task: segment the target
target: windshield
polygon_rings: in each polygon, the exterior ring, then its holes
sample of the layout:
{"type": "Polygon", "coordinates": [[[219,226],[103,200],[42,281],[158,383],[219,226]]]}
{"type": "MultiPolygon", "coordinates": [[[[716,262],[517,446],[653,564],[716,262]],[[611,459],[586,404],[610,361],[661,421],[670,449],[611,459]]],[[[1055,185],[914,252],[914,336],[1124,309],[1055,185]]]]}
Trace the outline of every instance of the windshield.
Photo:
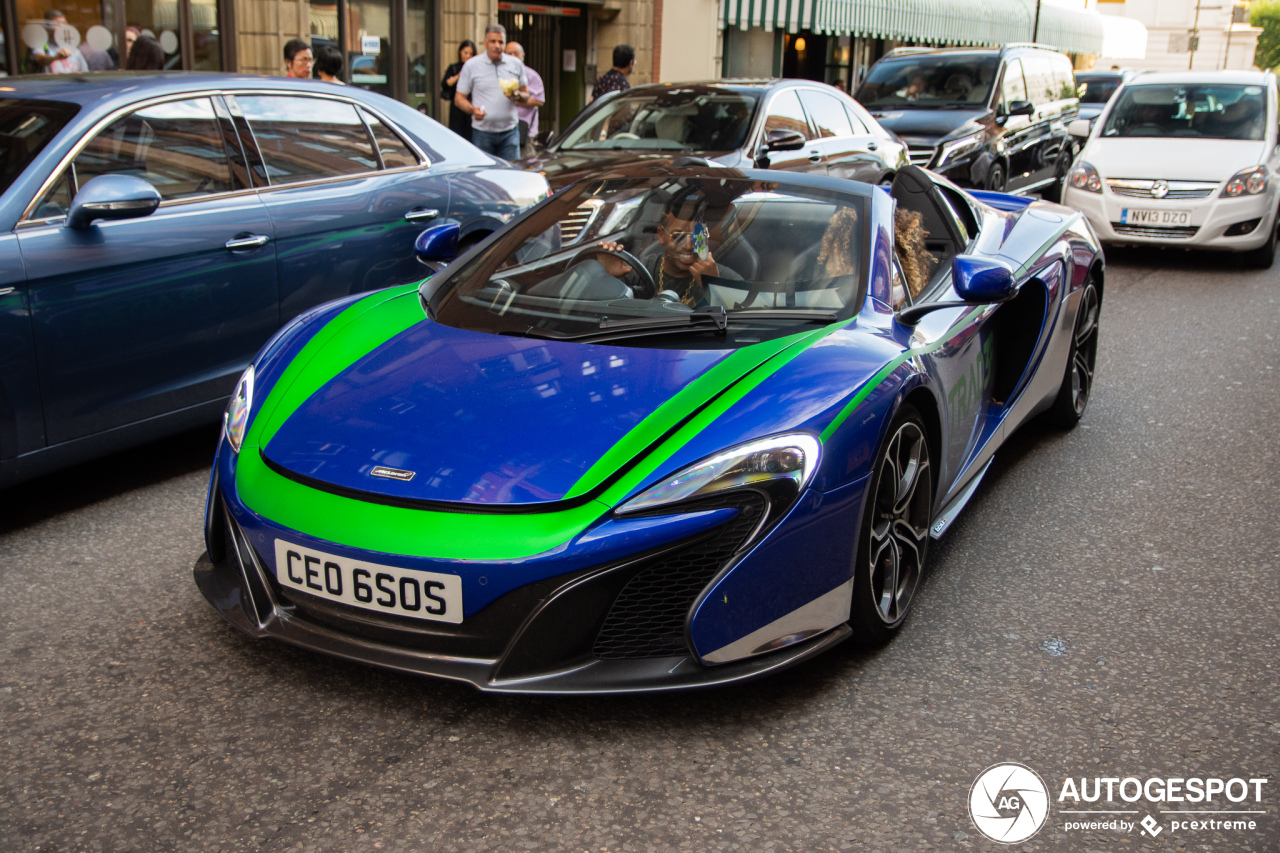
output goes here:
{"type": "Polygon", "coordinates": [[[0,192],[5,192],[26,167],[79,110],[78,105],[62,102],[42,101],[18,99],[0,99],[0,142],[4,143],[0,154],[0,192]]]}
{"type": "MultiPolygon", "coordinates": [[[[611,178],[577,183],[550,199],[485,252],[454,271],[431,299],[430,312],[439,323],[485,332],[649,346],[731,348],[849,318],[861,304],[865,278],[864,196],[753,180],[726,169],[724,178],[678,177],[611,178]]],[[[423,292],[436,289],[428,280],[423,292]]]]}
{"type": "Polygon", "coordinates": [[[1120,84],[1121,78],[1117,76],[1091,77],[1082,74],[1075,74],[1078,85],[1079,104],[1104,104],[1108,102],[1120,84]]]}
{"type": "Polygon", "coordinates": [[[758,98],[755,92],[737,92],[700,86],[628,92],[608,100],[581,125],[569,132],[559,148],[563,150],[631,149],[722,152],[738,149],[744,144],[758,98]]]}
{"type": "Polygon", "coordinates": [[[858,91],[856,99],[869,109],[880,107],[928,107],[970,104],[975,106],[986,105],[999,65],[998,54],[984,55],[911,55],[879,61],[871,70],[866,81],[858,91]]]}
{"type": "Polygon", "coordinates": [[[1109,115],[1102,137],[1176,137],[1263,140],[1266,109],[1265,92],[1261,86],[1203,84],[1130,85],[1121,92],[1109,115]]]}

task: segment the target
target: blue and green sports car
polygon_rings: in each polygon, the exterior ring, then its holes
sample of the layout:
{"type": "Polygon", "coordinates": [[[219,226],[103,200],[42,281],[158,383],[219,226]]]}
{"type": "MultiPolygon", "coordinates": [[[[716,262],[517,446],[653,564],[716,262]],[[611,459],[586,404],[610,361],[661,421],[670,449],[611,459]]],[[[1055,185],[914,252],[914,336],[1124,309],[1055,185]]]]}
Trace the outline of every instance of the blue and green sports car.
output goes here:
{"type": "MultiPolygon", "coordinates": [[[[901,169],[891,189],[812,175],[690,165],[640,167],[583,180],[549,198],[423,283],[348,298],[310,310],[277,334],[242,377],[228,409],[206,507],[207,553],[195,564],[196,583],[214,607],[243,632],[382,667],[458,680],[490,691],[592,693],[684,688],[733,682],[780,670],[853,636],[868,644],[885,643],[902,626],[922,576],[930,540],[945,534],[1008,435],[1035,415],[1072,427],[1083,414],[1092,384],[1104,270],[1100,246],[1078,212],[996,193],[967,193],[913,166],[901,169]]],[[[453,240],[447,224],[419,241],[426,257],[453,240]]]]}

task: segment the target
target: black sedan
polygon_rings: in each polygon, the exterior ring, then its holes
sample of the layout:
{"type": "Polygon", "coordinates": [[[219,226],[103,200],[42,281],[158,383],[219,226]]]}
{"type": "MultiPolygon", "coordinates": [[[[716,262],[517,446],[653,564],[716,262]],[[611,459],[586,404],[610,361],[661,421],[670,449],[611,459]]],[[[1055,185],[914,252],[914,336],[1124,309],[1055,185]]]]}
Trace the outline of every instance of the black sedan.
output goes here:
{"type": "Polygon", "coordinates": [[[554,190],[594,173],[636,163],[667,164],[687,156],[696,156],[727,167],[777,169],[838,177],[873,183],[889,183],[898,169],[908,162],[905,146],[881,126],[852,97],[830,86],[806,80],[734,80],[728,81],[643,85],[593,101],[543,153],[518,162],[522,167],[544,173],[554,190]]]}

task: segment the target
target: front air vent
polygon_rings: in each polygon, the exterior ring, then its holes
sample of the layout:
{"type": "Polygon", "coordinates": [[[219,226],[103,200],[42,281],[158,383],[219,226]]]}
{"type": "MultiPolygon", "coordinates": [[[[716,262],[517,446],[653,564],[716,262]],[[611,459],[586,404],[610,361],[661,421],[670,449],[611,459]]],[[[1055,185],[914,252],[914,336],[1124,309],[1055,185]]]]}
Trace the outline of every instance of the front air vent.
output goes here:
{"type": "Polygon", "coordinates": [[[581,204],[571,212],[560,222],[561,238],[561,245],[571,245],[579,241],[598,215],[603,203],[601,199],[591,199],[581,204]]]}

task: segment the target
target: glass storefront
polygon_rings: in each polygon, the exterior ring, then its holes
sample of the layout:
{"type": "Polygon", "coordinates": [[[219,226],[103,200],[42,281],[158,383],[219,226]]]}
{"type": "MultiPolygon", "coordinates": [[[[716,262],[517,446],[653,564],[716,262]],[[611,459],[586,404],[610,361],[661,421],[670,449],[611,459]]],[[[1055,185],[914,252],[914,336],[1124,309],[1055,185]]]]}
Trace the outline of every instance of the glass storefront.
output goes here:
{"type": "Polygon", "coordinates": [[[223,52],[219,0],[14,0],[15,19],[18,31],[18,42],[11,53],[5,40],[5,59],[16,53],[17,66],[21,73],[78,73],[113,70],[126,67],[133,43],[141,36],[156,40],[152,61],[142,67],[146,70],[196,70],[217,71],[223,69],[223,52]]]}
{"type": "Polygon", "coordinates": [[[347,0],[347,44],[346,55],[350,70],[350,81],[352,85],[392,97],[390,77],[391,53],[391,19],[390,0],[347,0]]]}

